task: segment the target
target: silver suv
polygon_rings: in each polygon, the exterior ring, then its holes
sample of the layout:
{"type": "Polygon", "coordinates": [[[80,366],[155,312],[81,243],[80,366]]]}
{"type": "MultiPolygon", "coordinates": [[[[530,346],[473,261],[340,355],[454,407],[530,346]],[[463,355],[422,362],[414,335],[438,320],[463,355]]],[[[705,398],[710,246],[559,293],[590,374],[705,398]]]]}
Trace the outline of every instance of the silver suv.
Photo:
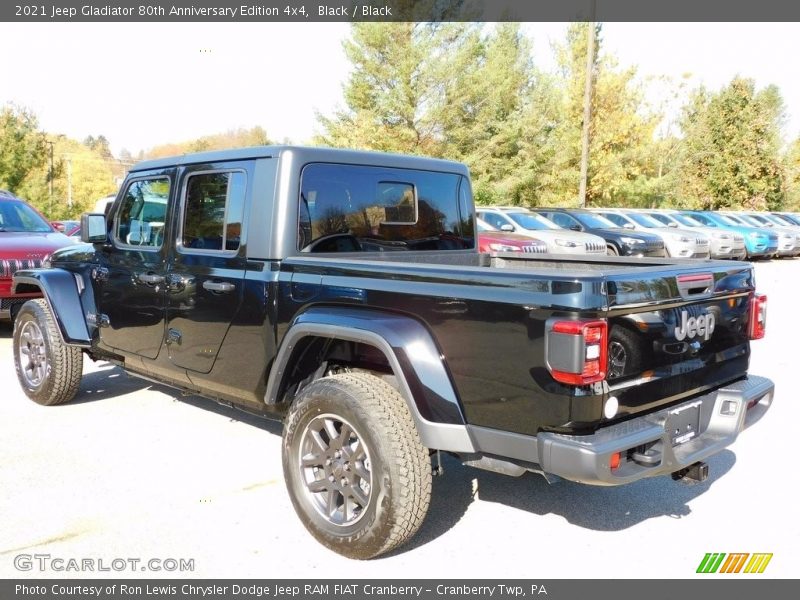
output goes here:
{"type": "Polygon", "coordinates": [[[493,227],[501,231],[513,232],[541,240],[547,244],[548,252],[552,254],[606,254],[606,244],[604,239],[595,235],[563,229],[559,227],[545,217],[524,208],[485,208],[481,207],[477,209],[478,217],[493,227]]]}
{"type": "Polygon", "coordinates": [[[708,236],[697,231],[673,228],[641,212],[629,209],[592,209],[609,219],[617,225],[635,230],[642,230],[659,235],[664,241],[669,256],[687,258],[710,258],[710,240],[708,236]]]}

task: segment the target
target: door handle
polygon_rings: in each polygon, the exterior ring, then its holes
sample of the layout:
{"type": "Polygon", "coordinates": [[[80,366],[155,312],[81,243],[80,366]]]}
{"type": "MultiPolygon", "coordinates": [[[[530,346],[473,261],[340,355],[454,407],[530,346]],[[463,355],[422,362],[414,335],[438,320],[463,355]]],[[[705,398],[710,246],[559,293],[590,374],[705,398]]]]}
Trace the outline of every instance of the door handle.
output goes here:
{"type": "Polygon", "coordinates": [[[203,288],[209,291],[216,292],[221,292],[226,293],[231,291],[235,289],[235,285],[229,282],[218,282],[207,280],[203,282],[203,288]]]}
{"type": "Polygon", "coordinates": [[[161,275],[146,273],[137,273],[137,279],[141,282],[149,285],[153,285],[158,284],[163,282],[165,278],[161,275]]]}

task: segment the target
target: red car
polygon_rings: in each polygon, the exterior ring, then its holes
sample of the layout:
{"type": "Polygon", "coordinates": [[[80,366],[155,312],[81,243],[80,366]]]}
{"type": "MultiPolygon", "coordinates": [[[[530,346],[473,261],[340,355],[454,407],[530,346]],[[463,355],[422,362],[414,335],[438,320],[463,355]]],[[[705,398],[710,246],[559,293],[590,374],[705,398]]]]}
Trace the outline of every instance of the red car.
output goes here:
{"type": "Polygon", "coordinates": [[[55,230],[39,212],[21,199],[6,191],[0,189],[0,320],[13,319],[21,305],[30,298],[39,297],[39,293],[11,294],[11,277],[18,270],[41,267],[44,260],[56,249],[74,244],[73,240],[55,230]]]}
{"type": "Polygon", "coordinates": [[[71,230],[80,225],[80,221],[74,220],[65,220],[63,221],[51,221],[50,223],[56,231],[61,232],[67,234],[67,232],[71,230]]]}
{"type": "Polygon", "coordinates": [[[547,246],[545,242],[528,236],[497,230],[493,228],[479,219],[477,223],[479,251],[483,253],[498,252],[517,252],[536,253],[540,254],[547,253],[547,246]]]}

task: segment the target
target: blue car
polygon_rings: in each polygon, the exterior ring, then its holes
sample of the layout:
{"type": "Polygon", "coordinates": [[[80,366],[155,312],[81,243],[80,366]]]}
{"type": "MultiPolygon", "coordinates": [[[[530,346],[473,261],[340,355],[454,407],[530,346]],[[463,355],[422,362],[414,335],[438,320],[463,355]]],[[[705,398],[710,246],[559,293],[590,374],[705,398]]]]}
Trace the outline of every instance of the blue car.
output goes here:
{"type": "Polygon", "coordinates": [[[744,235],[747,254],[747,258],[772,257],[778,252],[778,235],[773,232],[760,228],[743,225],[723,214],[709,211],[682,211],[683,213],[690,215],[708,227],[717,227],[735,231],[744,235]]]}

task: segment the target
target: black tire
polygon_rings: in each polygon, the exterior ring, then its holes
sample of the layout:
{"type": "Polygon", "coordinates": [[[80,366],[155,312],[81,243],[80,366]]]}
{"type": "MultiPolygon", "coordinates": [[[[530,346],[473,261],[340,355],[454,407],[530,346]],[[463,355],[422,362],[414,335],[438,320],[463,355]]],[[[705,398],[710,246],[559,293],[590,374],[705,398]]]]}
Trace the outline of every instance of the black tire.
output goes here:
{"type": "Polygon", "coordinates": [[[607,255],[612,256],[619,256],[619,252],[616,247],[612,244],[608,244],[607,247],[607,255]]]}
{"type": "Polygon", "coordinates": [[[417,532],[427,513],[431,491],[431,469],[429,453],[422,445],[406,402],[395,389],[377,377],[359,373],[345,373],[326,377],[309,384],[294,401],[285,423],[282,448],[284,474],[292,503],[303,524],[318,541],[339,554],[356,559],[371,559],[401,546],[417,532]]]}
{"type": "Polygon", "coordinates": [[[644,354],[641,336],[622,326],[614,325],[611,329],[609,335],[608,366],[608,379],[611,380],[640,373],[642,369],[644,354]]]}
{"type": "Polygon", "coordinates": [[[51,406],[66,403],[74,398],[78,390],[82,376],[83,356],[79,348],[64,344],[47,303],[43,298],[26,302],[19,311],[14,324],[13,345],[15,367],[18,379],[26,395],[38,404],[51,406]]]}

